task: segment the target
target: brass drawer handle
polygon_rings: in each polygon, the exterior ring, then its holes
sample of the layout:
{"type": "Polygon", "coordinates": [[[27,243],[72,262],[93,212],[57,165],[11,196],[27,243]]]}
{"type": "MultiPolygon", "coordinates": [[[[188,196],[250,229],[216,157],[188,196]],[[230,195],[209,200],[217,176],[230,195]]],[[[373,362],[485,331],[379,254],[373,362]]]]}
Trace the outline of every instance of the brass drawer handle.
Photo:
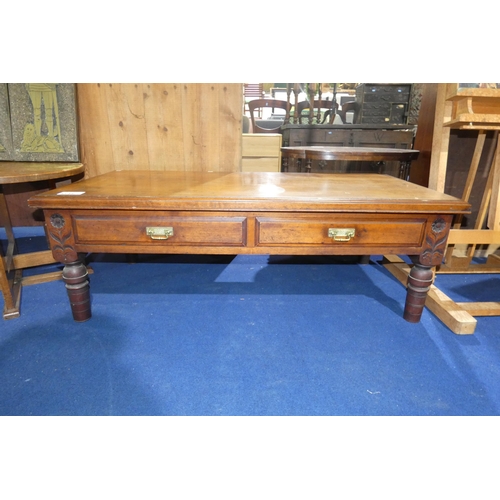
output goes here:
{"type": "Polygon", "coordinates": [[[146,230],[147,235],[150,236],[151,239],[156,240],[165,240],[174,235],[174,232],[173,227],[147,227],[146,230]]]}
{"type": "Polygon", "coordinates": [[[328,237],[332,238],[334,241],[341,242],[347,242],[355,236],[355,228],[328,228],[328,237]]]}

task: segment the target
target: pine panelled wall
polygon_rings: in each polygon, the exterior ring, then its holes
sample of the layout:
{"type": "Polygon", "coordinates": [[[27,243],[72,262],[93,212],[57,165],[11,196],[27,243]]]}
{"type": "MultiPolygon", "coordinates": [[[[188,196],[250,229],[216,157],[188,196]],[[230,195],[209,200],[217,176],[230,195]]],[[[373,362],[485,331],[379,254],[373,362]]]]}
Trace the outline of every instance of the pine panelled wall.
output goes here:
{"type": "Polygon", "coordinates": [[[137,84],[93,83],[89,84],[77,84],[79,122],[80,158],[86,167],[86,176],[91,177],[113,170],[158,170],[239,171],[241,167],[242,118],[243,100],[241,84],[197,84],[175,83],[137,84]]]}

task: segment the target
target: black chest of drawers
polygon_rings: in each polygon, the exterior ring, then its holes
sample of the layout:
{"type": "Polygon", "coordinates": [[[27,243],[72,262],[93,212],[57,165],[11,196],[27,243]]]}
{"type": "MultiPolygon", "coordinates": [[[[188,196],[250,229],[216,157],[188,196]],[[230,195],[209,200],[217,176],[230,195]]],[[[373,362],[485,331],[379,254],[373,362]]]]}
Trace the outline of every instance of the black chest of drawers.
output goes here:
{"type": "Polygon", "coordinates": [[[407,123],[409,106],[411,91],[411,84],[377,84],[363,83],[356,87],[356,101],[359,109],[356,122],[360,124],[401,125],[407,123]]]}

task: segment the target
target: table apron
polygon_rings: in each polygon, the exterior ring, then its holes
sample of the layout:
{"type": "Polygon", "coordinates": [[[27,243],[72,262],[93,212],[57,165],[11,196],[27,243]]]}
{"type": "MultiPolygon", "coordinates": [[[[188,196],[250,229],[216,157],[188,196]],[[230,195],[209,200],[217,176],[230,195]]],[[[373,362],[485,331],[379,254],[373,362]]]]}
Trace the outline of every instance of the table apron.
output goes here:
{"type": "Polygon", "coordinates": [[[261,212],[212,212],[93,210],[45,210],[46,222],[51,247],[55,258],[61,262],[69,262],[79,253],[224,254],[345,255],[394,254],[419,255],[427,249],[439,253],[448,234],[452,216],[435,214],[346,213],[261,212]],[[438,221],[439,232],[434,231],[438,221]],[[434,236],[440,232],[439,239],[434,236]]]}

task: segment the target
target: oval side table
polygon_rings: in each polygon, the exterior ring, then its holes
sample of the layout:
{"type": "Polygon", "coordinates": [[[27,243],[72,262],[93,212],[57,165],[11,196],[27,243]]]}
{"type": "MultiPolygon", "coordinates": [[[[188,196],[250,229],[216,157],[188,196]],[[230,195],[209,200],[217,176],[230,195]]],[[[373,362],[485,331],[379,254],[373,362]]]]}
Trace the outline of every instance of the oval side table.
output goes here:
{"type": "Polygon", "coordinates": [[[408,180],[411,162],[417,158],[419,154],[419,150],[405,149],[364,147],[306,146],[299,146],[297,147],[282,147],[282,171],[289,171],[289,159],[298,160],[299,164],[299,172],[301,169],[301,161],[306,159],[305,172],[311,172],[312,160],[327,161],[362,161],[373,162],[400,161],[399,179],[408,180]]]}
{"type": "Polygon", "coordinates": [[[54,184],[58,181],[69,179],[84,173],[84,165],[80,163],[51,163],[29,162],[10,162],[0,161],[0,225],[5,228],[7,239],[7,248],[4,256],[2,247],[0,244],[0,289],[4,300],[3,319],[10,319],[20,317],[20,301],[22,285],[42,283],[61,278],[61,272],[55,272],[26,277],[22,276],[23,269],[49,264],[56,262],[50,250],[19,254],[13,232],[11,219],[3,190],[3,185],[30,182],[48,181],[54,184]]]}

